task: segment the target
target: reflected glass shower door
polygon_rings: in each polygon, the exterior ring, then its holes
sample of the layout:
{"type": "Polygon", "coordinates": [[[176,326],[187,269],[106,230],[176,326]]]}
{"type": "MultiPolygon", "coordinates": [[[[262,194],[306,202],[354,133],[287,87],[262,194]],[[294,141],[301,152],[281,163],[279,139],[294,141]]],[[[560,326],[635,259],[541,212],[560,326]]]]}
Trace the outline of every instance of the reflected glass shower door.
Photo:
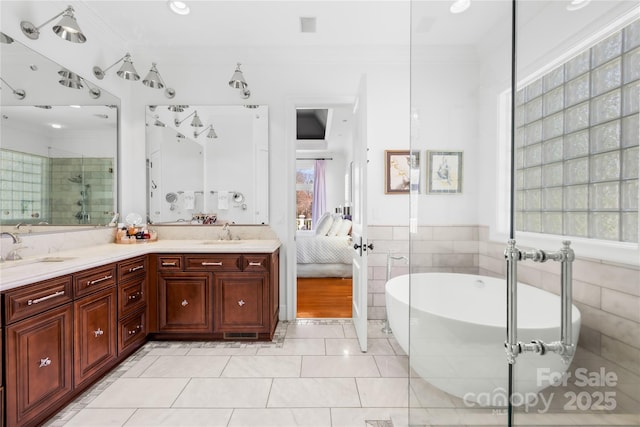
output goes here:
{"type": "Polygon", "coordinates": [[[474,0],[466,10],[455,13],[452,1],[417,1],[412,1],[411,76],[411,150],[420,157],[419,193],[411,196],[410,247],[411,280],[407,344],[411,376],[409,380],[410,405],[409,425],[507,425],[508,369],[504,350],[505,328],[504,244],[508,233],[509,223],[508,209],[499,212],[498,206],[509,201],[508,151],[503,151],[497,143],[509,135],[498,124],[508,119],[508,102],[504,104],[505,94],[511,86],[511,2],[474,0]],[[507,106],[506,113],[498,109],[502,104],[507,106]]]}

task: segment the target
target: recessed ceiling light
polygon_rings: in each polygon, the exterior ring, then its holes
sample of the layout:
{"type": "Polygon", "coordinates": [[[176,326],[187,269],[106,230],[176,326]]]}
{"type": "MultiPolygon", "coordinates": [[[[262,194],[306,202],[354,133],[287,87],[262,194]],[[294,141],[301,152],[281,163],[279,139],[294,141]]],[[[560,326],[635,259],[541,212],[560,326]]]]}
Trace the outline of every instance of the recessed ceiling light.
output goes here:
{"type": "Polygon", "coordinates": [[[589,4],[591,0],[572,0],[569,5],[565,8],[569,11],[575,11],[581,9],[585,7],[589,4]]]}
{"type": "Polygon", "coordinates": [[[457,0],[451,5],[450,10],[450,12],[454,14],[462,13],[463,12],[467,10],[470,6],[471,0],[457,0]]]}
{"type": "Polygon", "coordinates": [[[52,128],[57,129],[61,129],[62,127],[62,125],[61,124],[53,123],[51,125],[52,128]]]}
{"type": "Polygon", "coordinates": [[[186,15],[190,13],[190,9],[188,5],[184,2],[180,1],[168,1],[169,8],[175,13],[181,15],[186,15]]]}

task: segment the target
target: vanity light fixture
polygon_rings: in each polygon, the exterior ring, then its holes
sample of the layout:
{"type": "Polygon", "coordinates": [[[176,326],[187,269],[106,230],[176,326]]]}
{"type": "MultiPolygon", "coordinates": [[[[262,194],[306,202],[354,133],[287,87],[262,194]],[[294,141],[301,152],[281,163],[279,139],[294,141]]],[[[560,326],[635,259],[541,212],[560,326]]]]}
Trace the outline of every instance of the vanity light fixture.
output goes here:
{"type": "Polygon", "coordinates": [[[194,110],[194,112],[190,114],[183,119],[181,120],[175,119],[174,123],[176,127],[179,127],[183,122],[189,118],[189,117],[194,116],[190,125],[193,127],[201,127],[204,125],[203,124],[199,117],[197,113],[197,110],[194,110]]]}
{"type": "Polygon", "coordinates": [[[169,105],[168,108],[169,111],[176,112],[182,112],[187,108],[189,108],[189,106],[187,105],[169,105]]]}
{"type": "Polygon", "coordinates": [[[101,90],[97,87],[91,85],[87,80],[76,74],[64,68],[57,73],[63,78],[58,82],[63,86],[76,89],[80,89],[84,87],[84,84],[86,84],[89,91],[90,98],[97,99],[101,96],[101,90]]]}
{"type": "Polygon", "coordinates": [[[6,44],[10,44],[14,42],[14,39],[11,37],[2,32],[0,32],[0,43],[6,44]]]}
{"type": "Polygon", "coordinates": [[[461,13],[465,11],[470,7],[471,1],[472,0],[455,0],[451,6],[450,8],[450,12],[454,14],[456,14],[461,13]]]}
{"type": "Polygon", "coordinates": [[[39,38],[41,28],[55,19],[62,16],[59,22],[53,26],[54,33],[65,40],[76,43],[83,43],[86,41],[86,37],[79,27],[74,15],[74,9],[69,5],[66,9],[45,22],[41,25],[37,27],[29,21],[22,21],[20,25],[22,32],[30,39],[35,40],[39,38]]]}
{"type": "Polygon", "coordinates": [[[237,66],[235,70],[229,83],[230,86],[235,89],[239,89],[241,92],[241,98],[246,99],[250,97],[251,93],[249,89],[248,90],[248,85],[246,81],[240,68],[242,63],[237,63],[237,66]]]}
{"type": "Polygon", "coordinates": [[[203,129],[202,131],[198,132],[194,130],[194,138],[197,138],[202,134],[208,130],[208,132],[205,138],[214,139],[218,137],[213,127],[213,125],[209,125],[209,126],[203,129]]]}
{"type": "Polygon", "coordinates": [[[165,85],[161,77],[158,72],[156,67],[156,63],[152,63],[152,67],[143,81],[143,84],[148,87],[161,89],[165,87],[165,85]]]}
{"type": "Polygon", "coordinates": [[[22,100],[26,97],[26,92],[22,89],[15,89],[10,85],[1,77],[0,76],[0,81],[1,81],[10,89],[17,99],[22,100]]]}
{"type": "Polygon", "coordinates": [[[128,52],[123,57],[119,59],[113,64],[105,69],[104,70],[97,66],[93,66],[93,72],[95,77],[101,80],[105,77],[105,73],[120,62],[124,61],[122,66],[117,72],[118,76],[126,80],[132,80],[136,81],[140,79],[140,76],[134,68],[131,56],[128,52]]]}

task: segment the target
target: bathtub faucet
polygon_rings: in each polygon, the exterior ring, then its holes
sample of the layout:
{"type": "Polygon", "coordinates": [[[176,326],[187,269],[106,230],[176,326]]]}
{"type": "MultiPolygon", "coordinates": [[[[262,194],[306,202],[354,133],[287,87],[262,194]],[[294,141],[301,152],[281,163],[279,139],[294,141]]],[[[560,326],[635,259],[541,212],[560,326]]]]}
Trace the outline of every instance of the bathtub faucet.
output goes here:
{"type": "Polygon", "coordinates": [[[575,352],[572,337],[572,263],[576,257],[570,246],[570,241],[563,241],[563,246],[560,250],[553,252],[536,249],[529,251],[520,251],[515,245],[515,240],[510,239],[504,252],[507,263],[507,338],[505,345],[508,362],[513,365],[518,354],[525,352],[531,352],[542,355],[551,352],[558,353],[566,364],[570,363],[575,352]],[[530,260],[541,263],[551,260],[561,262],[561,333],[560,340],[546,343],[540,340],[534,340],[529,343],[524,343],[517,340],[517,261],[530,260]]]}

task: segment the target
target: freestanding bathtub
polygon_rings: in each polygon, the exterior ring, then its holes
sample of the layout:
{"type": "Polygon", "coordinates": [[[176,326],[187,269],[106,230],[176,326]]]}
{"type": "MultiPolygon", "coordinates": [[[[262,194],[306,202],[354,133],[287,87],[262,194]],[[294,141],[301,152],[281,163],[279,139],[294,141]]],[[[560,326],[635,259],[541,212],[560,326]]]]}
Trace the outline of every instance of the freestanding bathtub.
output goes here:
{"type": "MultiPolygon", "coordinates": [[[[387,314],[389,324],[398,343],[410,357],[411,368],[422,378],[443,391],[484,406],[503,406],[507,388],[508,366],[504,345],[506,337],[506,283],[504,279],[465,274],[443,273],[418,273],[394,277],[385,284],[387,314]]],[[[560,340],[560,296],[525,284],[518,283],[518,340],[527,343],[534,339],[551,342],[560,340]]],[[[542,356],[529,353],[519,355],[514,366],[514,392],[526,399],[557,381],[568,367],[557,354],[549,353],[542,356]]],[[[572,316],[572,341],[576,346],[580,327],[580,311],[573,305],[572,316]]]]}

